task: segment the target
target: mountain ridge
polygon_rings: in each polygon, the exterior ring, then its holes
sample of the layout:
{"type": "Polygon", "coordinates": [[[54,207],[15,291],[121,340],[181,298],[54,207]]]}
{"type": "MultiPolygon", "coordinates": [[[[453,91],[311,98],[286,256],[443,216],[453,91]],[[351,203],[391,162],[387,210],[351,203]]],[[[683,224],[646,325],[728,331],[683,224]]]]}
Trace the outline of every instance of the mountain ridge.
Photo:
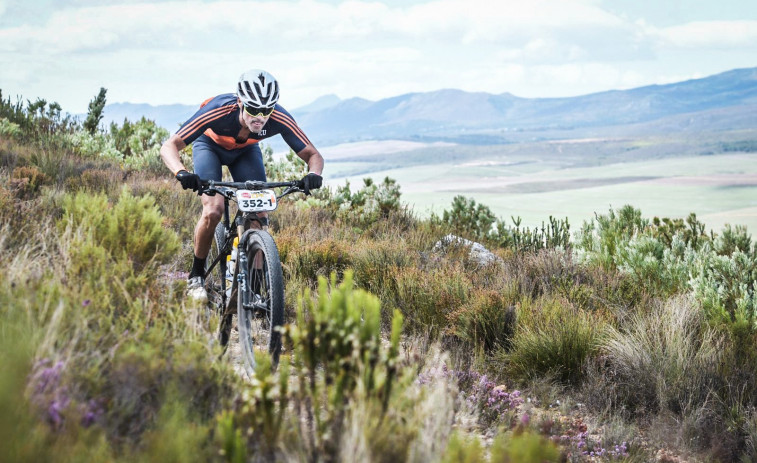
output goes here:
{"type": "MultiPolygon", "coordinates": [[[[540,137],[549,137],[549,131],[580,131],[592,128],[637,125],[660,119],[703,112],[710,114],[730,107],[737,111],[757,114],[757,67],[730,70],[716,75],[667,84],[656,84],[624,90],[611,90],[572,97],[544,98],[522,98],[507,92],[497,94],[449,89],[403,94],[375,101],[357,97],[342,100],[335,95],[323,95],[309,104],[290,111],[308,136],[319,146],[367,140],[406,139],[410,140],[426,138],[452,142],[470,142],[480,135],[482,143],[496,144],[513,142],[512,133],[531,132],[540,137]]],[[[154,106],[147,104],[117,103],[106,105],[104,123],[122,122],[125,117],[131,120],[147,117],[172,132],[196,111],[199,105],[170,105],[154,106]]],[[[740,126],[748,124],[749,117],[734,118],[740,126]]],[[[724,118],[729,111],[720,111],[724,118]]]]}

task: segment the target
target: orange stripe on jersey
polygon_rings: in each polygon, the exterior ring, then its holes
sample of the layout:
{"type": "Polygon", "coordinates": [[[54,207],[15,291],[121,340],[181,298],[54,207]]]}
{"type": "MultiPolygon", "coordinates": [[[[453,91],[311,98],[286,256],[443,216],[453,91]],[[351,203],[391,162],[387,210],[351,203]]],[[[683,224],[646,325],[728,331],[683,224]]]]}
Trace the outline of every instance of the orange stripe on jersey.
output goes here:
{"type": "Polygon", "coordinates": [[[281,113],[274,111],[271,117],[274,120],[286,126],[305,144],[312,144],[309,140],[297,125],[294,120],[281,113]]]}
{"type": "Polygon", "coordinates": [[[273,117],[277,121],[285,125],[286,125],[298,134],[299,134],[298,138],[302,141],[307,144],[311,144],[307,137],[292,118],[283,113],[275,111],[276,112],[272,113],[279,117],[273,117]]]}
{"type": "Polygon", "coordinates": [[[209,122],[211,122],[229,114],[236,109],[236,105],[231,106],[223,106],[210,111],[189,124],[185,127],[181,128],[177,133],[182,139],[196,130],[201,126],[209,122]]]}
{"type": "Polygon", "coordinates": [[[181,129],[176,133],[183,139],[201,126],[225,116],[237,109],[237,105],[230,105],[228,106],[224,106],[210,111],[181,129]]]}
{"type": "Polygon", "coordinates": [[[229,150],[236,149],[251,145],[260,142],[256,139],[249,139],[242,143],[237,143],[234,137],[227,136],[223,136],[216,134],[212,129],[208,129],[203,133],[213,140],[217,144],[225,149],[229,150]]]}

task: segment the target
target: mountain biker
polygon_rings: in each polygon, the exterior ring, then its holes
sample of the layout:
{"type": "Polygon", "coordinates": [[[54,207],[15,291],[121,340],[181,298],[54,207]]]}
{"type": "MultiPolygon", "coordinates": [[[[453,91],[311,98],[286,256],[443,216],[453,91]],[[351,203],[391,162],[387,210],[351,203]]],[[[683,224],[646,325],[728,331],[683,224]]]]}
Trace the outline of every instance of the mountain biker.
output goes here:
{"type": "MultiPolygon", "coordinates": [[[[160,148],[161,158],[184,188],[197,191],[201,188],[200,180],[222,180],[221,166],[225,164],[236,182],[251,180],[266,181],[266,175],[259,141],[279,134],[296,154],[307,163],[309,173],[303,179],[305,194],[322,186],[323,158],[296,123],[290,114],[279,104],[279,84],[273,76],[264,70],[254,69],[246,72],[239,77],[237,92],[218,95],[203,102],[199,110],[182,125],[160,148]],[[194,143],[193,150],[194,173],[188,172],[181,160],[179,152],[190,143],[194,143]]],[[[224,209],[224,197],[202,195],[202,214],[195,228],[194,237],[194,259],[188,279],[188,295],[194,299],[205,300],[207,295],[204,285],[204,269],[216,226],[220,222],[224,209]]]]}

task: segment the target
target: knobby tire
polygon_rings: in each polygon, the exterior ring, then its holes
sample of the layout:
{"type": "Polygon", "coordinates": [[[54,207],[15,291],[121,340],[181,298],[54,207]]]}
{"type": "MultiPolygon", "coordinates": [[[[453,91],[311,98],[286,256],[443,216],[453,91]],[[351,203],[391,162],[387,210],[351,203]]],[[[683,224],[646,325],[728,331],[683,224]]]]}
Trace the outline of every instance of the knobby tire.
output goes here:
{"type": "Polygon", "coordinates": [[[284,324],[284,286],[282,269],[276,244],[268,231],[256,230],[248,235],[245,246],[247,260],[246,287],[251,296],[247,299],[240,294],[237,300],[237,323],[240,341],[245,360],[245,369],[252,378],[256,364],[254,352],[264,352],[270,355],[273,369],[277,367],[282,346],[281,334],[278,328],[284,324]],[[245,298],[253,303],[255,308],[243,307],[245,298]]]}

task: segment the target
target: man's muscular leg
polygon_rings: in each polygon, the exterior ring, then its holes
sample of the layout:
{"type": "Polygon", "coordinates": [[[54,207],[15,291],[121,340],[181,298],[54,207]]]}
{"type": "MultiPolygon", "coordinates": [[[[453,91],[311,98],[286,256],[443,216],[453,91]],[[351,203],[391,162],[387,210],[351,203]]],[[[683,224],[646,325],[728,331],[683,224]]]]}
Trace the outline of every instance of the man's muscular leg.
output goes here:
{"type": "Polygon", "coordinates": [[[203,209],[202,214],[195,228],[194,239],[194,258],[190,278],[204,275],[204,271],[207,257],[211,246],[215,229],[222,217],[224,209],[224,200],[222,196],[218,195],[213,196],[203,195],[202,200],[203,209]]]}
{"type": "Polygon", "coordinates": [[[203,259],[207,257],[211,246],[216,227],[222,218],[224,210],[224,198],[219,195],[212,196],[202,195],[202,202],[203,207],[202,214],[195,228],[194,239],[194,250],[195,256],[203,259]]]}

